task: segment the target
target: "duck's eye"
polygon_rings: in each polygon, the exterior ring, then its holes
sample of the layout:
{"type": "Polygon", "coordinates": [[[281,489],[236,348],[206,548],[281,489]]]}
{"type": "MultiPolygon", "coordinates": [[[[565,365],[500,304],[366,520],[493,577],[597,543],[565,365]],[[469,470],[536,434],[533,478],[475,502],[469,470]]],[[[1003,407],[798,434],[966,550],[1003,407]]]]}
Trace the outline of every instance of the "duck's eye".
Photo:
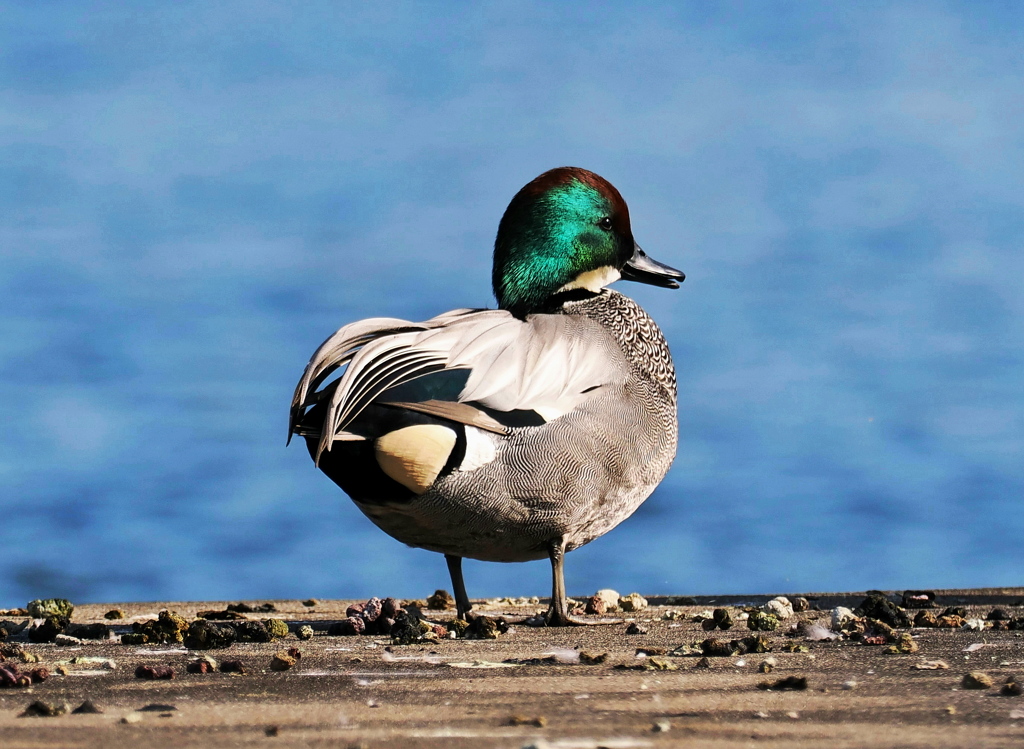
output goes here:
{"type": "Polygon", "coordinates": [[[612,219],[609,217],[604,217],[598,221],[598,226],[605,230],[610,230],[612,227],[612,219]]]}

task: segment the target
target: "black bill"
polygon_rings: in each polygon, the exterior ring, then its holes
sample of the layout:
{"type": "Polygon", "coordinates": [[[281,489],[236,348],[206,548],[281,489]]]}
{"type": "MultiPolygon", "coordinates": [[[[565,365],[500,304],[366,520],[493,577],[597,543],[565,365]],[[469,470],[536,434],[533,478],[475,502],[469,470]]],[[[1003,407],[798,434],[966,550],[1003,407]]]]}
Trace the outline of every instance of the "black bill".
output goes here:
{"type": "Polygon", "coordinates": [[[639,246],[635,244],[633,255],[626,263],[621,270],[621,279],[634,281],[666,288],[678,288],[680,283],[685,279],[684,273],[650,258],[639,246]]]}

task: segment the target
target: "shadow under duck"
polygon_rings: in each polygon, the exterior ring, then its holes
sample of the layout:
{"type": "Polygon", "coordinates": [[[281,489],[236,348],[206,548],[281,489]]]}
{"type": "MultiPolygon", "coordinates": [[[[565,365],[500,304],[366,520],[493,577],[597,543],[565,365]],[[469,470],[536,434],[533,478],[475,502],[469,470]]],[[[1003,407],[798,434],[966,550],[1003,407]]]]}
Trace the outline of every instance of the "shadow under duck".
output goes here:
{"type": "Polygon", "coordinates": [[[378,317],[344,326],[317,348],[296,388],[291,407],[290,434],[302,435],[316,464],[377,526],[401,542],[445,554],[461,618],[471,610],[462,574],[462,557],[506,563],[550,558],[554,578],[547,624],[570,625],[563,575],[564,554],[601,536],[633,513],[662,480],[674,458],[677,444],[676,377],[669,350],[659,327],[633,300],[605,287],[620,278],[676,289],[684,274],[649,258],[633,240],[627,205],[614,187],[600,176],[580,168],[562,167],[544,173],[521,189],[504,212],[496,237],[492,281],[499,309],[457,309],[421,323],[378,317]],[[343,365],[342,376],[327,381],[343,365]]]}

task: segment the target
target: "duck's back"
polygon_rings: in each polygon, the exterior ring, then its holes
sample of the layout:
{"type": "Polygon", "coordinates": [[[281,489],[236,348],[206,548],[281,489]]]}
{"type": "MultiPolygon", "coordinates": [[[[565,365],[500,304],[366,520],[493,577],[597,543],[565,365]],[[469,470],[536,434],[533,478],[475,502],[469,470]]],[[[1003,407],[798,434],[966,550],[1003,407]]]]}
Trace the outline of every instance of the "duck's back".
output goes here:
{"type": "Polygon", "coordinates": [[[511,428],[505,436],[466,426],[465,455],[459,468],[439,478],[427,492],[403,502],[362,501],[353,495],[359,507],[385,531],[408,544],[454,555],[493,561],[519,561],[545,557],[550,539],[565,536],[568,551],[597,538],[631,515],[661,481],[674,458],[677,443],[676,380],[670,353],[660,329],[638,304],[608,289],[599,294],[564,304],[557,313],[577,319],[569,328],[580,338],[565,343],[601,352],[603,366],[618,374],[607,383],[582,394],[574,408],[542,424],[511,428]]]}

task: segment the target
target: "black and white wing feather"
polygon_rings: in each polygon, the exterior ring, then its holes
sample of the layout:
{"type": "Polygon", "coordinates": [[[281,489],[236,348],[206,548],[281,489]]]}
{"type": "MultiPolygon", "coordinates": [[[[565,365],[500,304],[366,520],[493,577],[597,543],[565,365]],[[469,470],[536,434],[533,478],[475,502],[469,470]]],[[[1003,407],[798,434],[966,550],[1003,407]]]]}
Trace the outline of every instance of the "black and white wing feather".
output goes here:
{"type": "Polygon", "coordinates": [[[388,318],[372,318],[343,327],[323,343],[314,354],[296,388],[292,403],[290,428],[293,432],[307,409],[329,397],[317,455],[330,448],[335,439],[346,439],[345,427],[391,388],[445,370],[469,370],[468,378],[455,403],[433,401],[417,404],[397,404],[499,432],[502,426],[468,404],[477,404],[496,411],[532,410],[549,422],[575,408],[588,393],[602,386],[624,382],[628,374],[617,343],[601,326],[586,318],[561,315],[533,315],[522,321],[504,310],[473,310],[461,309],[418,323],[388,318]],[[320,387],[332,373],[348,364],[335,386],[320,387]]]}

